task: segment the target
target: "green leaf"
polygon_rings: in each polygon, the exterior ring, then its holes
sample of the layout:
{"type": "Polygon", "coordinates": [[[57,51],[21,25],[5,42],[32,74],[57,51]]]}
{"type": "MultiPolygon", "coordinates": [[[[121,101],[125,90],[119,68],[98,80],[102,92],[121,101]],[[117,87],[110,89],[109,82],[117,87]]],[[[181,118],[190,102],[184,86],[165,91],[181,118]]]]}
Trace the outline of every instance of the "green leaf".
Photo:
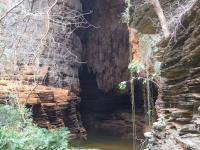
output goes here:
{"type": "MultiPolygon", "coordinates": [[[[0,150],[67,150],[68,148],[68,136],[69,132],[66,128],[50,130],[40,128],[32,122],[31,116],[31,112],[25,106],[23,107],[19,107],[14,104],[12,105],[0,105],[0,114],[4,114],[5,115],[0,115],[0,150]],[[21,117],[22,113],[23,114],[25,115],[24,119],[27,119],[25,123],[21,117]]],[[[11,98],[15,98],[14,94],[9,95],[11,98]]]]}
{"type": "Polygon", "coordinates": [[[138,71],[140,64],[139,60],[133,60],[128,66],[128,70],[131,72],[138,72],[138,71]]]}
{"type": "Polygon", "coordinates": [[[120,90],[125,90],[127,86],[127,82],[125,81],[122,82],[118,84],[120,85],[118,85],[120,90]]]}

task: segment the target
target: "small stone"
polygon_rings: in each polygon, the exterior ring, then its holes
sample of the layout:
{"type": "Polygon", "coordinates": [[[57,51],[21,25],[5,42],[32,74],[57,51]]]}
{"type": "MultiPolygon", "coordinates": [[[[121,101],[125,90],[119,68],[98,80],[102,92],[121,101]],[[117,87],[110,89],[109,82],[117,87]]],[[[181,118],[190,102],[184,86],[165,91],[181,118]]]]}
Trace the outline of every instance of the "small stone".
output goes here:
{"type": "Polygon", "coordinates": [[[200,118],[197,119],[193,121],[196,125],[200,125],[200,118]]]}
{"type": "Polygon", "coordinates": [[[194,124],[189,124],[185,125],[181,128],[179,132],[182,133],[198,133],[198,131],[194,124]]]}
{"type": "Polygon", "coordinates": [[[198,112],[200,112],[200,105],[198,108],[198,112]]]}
{"type": "Polygon", "coordinates": [[[193,119],[192,118],[188,118],[184,117],[186,118],[176,118],[176,121],[185,122],[189,122],[193,119]]]}
{"type": "Polygon", "coordinates": [[[191,114],[191,112],[187,110],[175,110],[177,111],[173,111],[171,114],[173,117],[178,118],[182,118],[184,116],[190,116],[191,114]]]}
{"type": "Polygon", "coordinates": [[[144,134],[145,138],[149,139],[153,138],[153,136],[152,132],[145,132],[144,134]]]}
{"type": "Polygon", "coordinates": [[[150,139],[149,138],[149,143],[155,143],[156,139],[154,137],[150,139]]]}
{"type": "Polygon", "coordinates": [[[154,123],[153,124],[153,128],[156,130],[162,131],[164,128],[165,130],[166,124],[164,121],[159,121],[154,123]]]}

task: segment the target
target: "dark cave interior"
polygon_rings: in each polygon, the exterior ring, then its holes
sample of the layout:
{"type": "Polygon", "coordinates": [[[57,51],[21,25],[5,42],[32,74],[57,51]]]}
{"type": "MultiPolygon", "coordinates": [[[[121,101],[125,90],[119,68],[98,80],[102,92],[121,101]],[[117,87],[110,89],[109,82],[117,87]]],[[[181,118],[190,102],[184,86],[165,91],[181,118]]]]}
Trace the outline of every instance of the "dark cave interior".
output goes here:
{"type": "MultiPolygon", "coordinates": [[[[97,134],[112,136],[120,136],[126,138],[131,138],[130,134],[132,130],[131,111],[131,102],[130,91],[126,92],[123,94],[119,94],[116,90],[112,90],[106,93],[100,90],[97,85],[96,80],[95,74],[89,71],[87,65],[83,65],[80,70],[79,74],[81,91],[80,98],[81,96],[81,101],[79,111],[80,109],[81,118],[83,125],[86,129],[89,134],[97,134]]],[[[144,109],[144,100],[143,81],[139,81],[134,83],[135,91],[135,95],[136,115],[139,120],[138,128],[143,132],[145,124],[144,109]]],[[[157,97],[157,89],[153,83],[150,83],[150,88],[152,93],[153,103],[157,97]]]]}
{"type": "MultiPolygon", "coordinates": [[[[98,134],[104,134],[113,136],[119,136],[130,139],[132,136],[132,123],[131,102],[130,89],[123,93],[123,94],[115,89],[112,89],[106,93],[98,88],[97,81],[97,73],[92,71],[91,67],[84,63],[79,70],[80,87],[81,91],[80,95],[81,101],[79,108],[83,125],[86,129],[88,134],[90,134],[98,132],[98,134]]],[[[96,34],[92,36],[106,35],[108,37],[113,38],[107,33],[113,33],[113,28],[109,26],[113,26],[115,28],[120,28],[120,32],[124,32],[128,29],[121,30],[121,28],[127,28],[127,26],[115,24],[119,21],[115,21],[109,22],[110,21],[104,18],[112,18],[119,19],[118,15],[114,17],[112,16],[112,12],[118,11],[120,16],[124,8],[120,5],[119,1],[112,0],[112,2],[105,0],[104,4],[99,0],[82,0],[82,6],[83,12],[87,13],[91,11],[92,13],[85,16],[86,19],[91,23],[98,26],[100,23],[101,27],[100,29],[89,28],[78,31],[78,33],[81,39],[83,49],[82,56],[82,60],[85,62],[89,61],[87,59],[88,52],[92,50],[96,51],[95,49],[89,49],[90,42],[96,42],[88,39],[91,34],[96,34]],[[102,33],[101,28],[107,29],[106,33],[102,33]],[[108,6],[100,6],[105,4],[108,6]],[[104,21],[102,24],[102,19],[104,21]],[[91,31],[95,30],[95,32],[91,31]]],[[[142,137],[145,123],[144,104],[145,88],[142,80],[138,81],[134,82],[134,95],[136,110],[136,114],[139,121],[138,126],[139,131],[142,137]]],[[[114,57],[115,53],[108,53],[110,47],[107,49],[98,45],[104,42],[97,42],[96,49],[98,54],[98,50],[108,55],[112,55],[111,58],[114,57]]],[[[152,83],[150,83],[150,87],[151,95],[153,103],[157,97],[157,87],[152,83]]],[[[111,44],[116,43],[122,42],[117,39],[113,39],[111,44]]],[[[128,50],[128,45],[123,43],[123,50],[128,50]]],[[[117,46],[113,51],[120,51],[120,47],[117,46]]],[[[98,41],[102,41],[102,37],[98,37],[98,41]]],[[[128,56],[123,58],[126,63],[128,56]]],[[[123,37],[123,33],[121,35],[124,39],[126,36],[123,37]]],[[[123,52],[128,54],[130,52],[123,52]]]]}

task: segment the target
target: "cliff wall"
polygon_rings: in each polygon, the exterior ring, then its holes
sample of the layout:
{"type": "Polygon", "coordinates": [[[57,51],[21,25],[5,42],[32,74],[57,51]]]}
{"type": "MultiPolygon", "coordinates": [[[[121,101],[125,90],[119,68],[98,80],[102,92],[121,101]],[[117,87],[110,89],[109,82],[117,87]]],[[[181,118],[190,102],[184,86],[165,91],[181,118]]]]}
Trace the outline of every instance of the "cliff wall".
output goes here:
{"type": "Polygon", "coordinates": [[[122,19],[121,15],[124,10],[125,4],[124,0],[84,0],[83,5],[84,11],[88,12],[91,10],[94,12],[88,16],[88,19],[91,24],[95,26],[95,28],[89,28],[89,30],[85,31],[81,37],[83,42],[83,51],[82,56],[83,60],[87,62],[87,65],[90,71],[96,75],[97,84],[100,89],[105,92],[113,89],[117,87],[118,83],[124,80],[127,80],[129,76],[128,73],[127,68],[129,61],[129,34],[128,29],[126,24],[122,23],[122,19]]]}
{"type": "Polygon", "coordinates": [[[199,127],[200,123],[200,117],[199,108],[200,104],[199,97],[199,80],[200,74],[199,70],[200,62],[199,64],[200,52],[199,34],[200,28],[200,18],[199,14],[200,8],[200,2],[198,1],[193,7],[183,18],[182,24],[184,28],[179,28],[177,35],[175,40],[168,41],[168,40],[163,41],[160,45],[160,49],[164,52],[162,59],[161,71],[162,81],[161,85],[159,98],[156,105],[158,114],[159,120],[158,122],[154,123],[153,130],[153,137],[150,141],[150,145],[149,148],[155,150],[160,149],[164,150],[173,149],[187,150],[192,149],[197,150],[199,149],[200,129],[199,127]]]}
{"type": "MultiPolygon", "coordinates": [[[[58,0],[56,4],[56,1],[38,0],[31,1],[24,1],[10,13],[1,21],[1,41],[4,49],[3,54],[6,60],[2,59],[1,64],[3,66],[1,69],[1,83],[2,103],[4,103],[9,94],[15,94],[20,103],[24,104],[32,109],[35,123],[42,127],[49,128],[68,127],[74,139],[79,134],[85,135],[85,131],[81,124],[80,115],[77,108],[80,101],[79,92],[80,90],[78,72],[80,65],[79,61],[81,61],[80,55],[82,50],[81,42],[78,36],[73,31],[78,27],[74,24],[81,25],[80,21],[84,19],[84,17],[80,15],[82,10],[82,5],[79,0],[67,1],[58,0]]],[[[5,11],[17,4],[17,1],[10,1],[3,10],[5,11]]]]}

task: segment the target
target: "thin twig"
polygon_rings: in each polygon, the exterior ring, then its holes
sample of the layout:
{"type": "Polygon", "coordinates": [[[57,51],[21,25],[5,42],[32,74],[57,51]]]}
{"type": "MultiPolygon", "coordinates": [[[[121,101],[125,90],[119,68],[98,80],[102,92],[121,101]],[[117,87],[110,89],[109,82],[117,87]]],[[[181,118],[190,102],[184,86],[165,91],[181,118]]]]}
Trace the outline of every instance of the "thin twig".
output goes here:
{"type": "Polygon", "coordinates": [[[5,13],[0,19],[1,22],[11,11],[17,7],[26,0],[21,0],[21,1],[17,3],[17,4],[12,7],[6,12],[5,13]]]}
{"type": "Polygon", "coordinates": [[[36,84],[33,88],[28,95],[25,102],[26,105],[31,95],[32,93],[33,95],[33,92],[37,87],[39,84],[40,83],[36,83],[36,84]]]}
{"type": "Polygon", "coordinates": [[[46,13],[47,15],[47,20],[46,18],[47,22],[46,26],[47,24],[47,28],[46,32],[41,39],[42,46],[44,44],[43,41],[46,37],[49,31],[50,25],[49,21],[50,19],[50,12],[56,4],[57,4],[58,0],[55,0],[55,1],[49,8],[46,13]]]}
{"type": "Polygon", "coordinates": [[[0,60],[1,58],[4,54],[5,49],[3,49],[0,55],[0,60]]]}

